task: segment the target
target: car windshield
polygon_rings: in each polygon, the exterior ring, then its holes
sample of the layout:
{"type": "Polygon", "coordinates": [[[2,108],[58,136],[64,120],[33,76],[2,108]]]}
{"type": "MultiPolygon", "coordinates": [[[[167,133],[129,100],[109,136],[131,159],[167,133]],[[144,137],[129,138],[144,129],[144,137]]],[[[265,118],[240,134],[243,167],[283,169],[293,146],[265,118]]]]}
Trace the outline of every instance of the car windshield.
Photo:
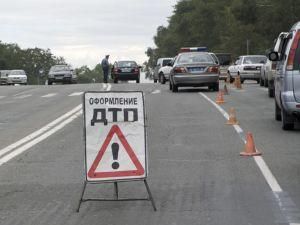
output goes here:
{"type": "Polygon", "coordinates": [[[216,54],[217,57],[220,63],[220,65],[227,66],[225,65],[230,65],[231,63],[231,54],[224,54],[218,53],[220,54],[216,54]]]}
{"type": "Polygon", "coordinates": [[[15,70],[11,71],[9,75],[26,75],[24,71],[22,70],[15,70]]]}
{"type": "Polygon", "coordinates": [[[244,57],[243,64],[258,64],[262,63],[265,64],[267,60],[268,59],[264,56],[247,56],[249,57],[244,57]]]}
{"type": "Polygon", "coordinates": [[[214,64],[213,58],[207,53],[202,53],[198,52],[200,53],[185,53],[180,55],[177,63],[182,64],[190,64],[201,63],[205,63],[214,64]]]}
{"type": "Polygon", "coordinates": [[[133,61],[119,61],[117,64],[118,67],[136,67],[137,65],[137,63],[133,61]]]}
{"type": "Polygon", "coordinates": [[[70,70],[70,67],[66,66],[55,66],[51,68],[50,72],[54,72],[63,71],[70,70]]]}
{"type": "Polygon", "coordinates": [[[166,59],[164,60],[163,61],[162,67],[163,66],[167,66],[168,64],[169,63],[173,60],[169,59],[166,59]]]}

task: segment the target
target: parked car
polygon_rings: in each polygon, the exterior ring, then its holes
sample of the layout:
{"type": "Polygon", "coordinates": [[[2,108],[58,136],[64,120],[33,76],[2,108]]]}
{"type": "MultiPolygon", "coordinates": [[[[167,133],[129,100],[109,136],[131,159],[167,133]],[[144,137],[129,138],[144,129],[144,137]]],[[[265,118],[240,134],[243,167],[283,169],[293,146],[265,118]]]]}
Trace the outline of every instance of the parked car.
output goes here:
{"type": "Polygon", "coordinates": [[[203,51],[203,48],[192,48],[188,51],[185,47],[178,55],[174,61],[172,69],[170,73],[170,78],[169,87],[173,92],[177,92],[179,87],[193,87],[208,86],[209,89],[213,89],[215,91],[219,91],[219,66],[214,59],[207,51],[203,51]]]}
{"type": "Polygon", "coordinates": [[[243,56],[239,56],[236,60],[234,64],[234,65],[229,66],[228,70],[228,74],[232,83],[233,79],[234,78],[238,76],[238,74],[241,78],[241,80],[242,84],[245,80],[253,80],[257,81],[258,84],[260,80],[261,71],[262,65],[266,63],[267,57],[263,55],[247,55],[243,56]]]}
{"type": "Polygon", "coordinates": [[[0,85],[6,85],[7,83],[7,79],[8,75],[10,72],[10,70],[0,70],[0,85]]]}
{"type": "Polygon", "coordinates": [[[135,80],[137,84],[138,83],[140,82],[140,70],[141,66],[137,66],[139,65],[134,61],[119,61],[115,62],[111,70],[111,75],[114,82],[114,83],[118,83],[119,80],[123,80],[121,81],[128,80],[135,80]]]}
{"type": "Polygon", "coordinates": [[[22,84],[27,85],[27,76],[24,70],[11,70],[8,75],[7,78],[7,84],[9,85],[18,84],[22,84]]]}
{"type": "Polygon", "coordinates": [[[77,83],[77,76],[75,72],[71,66],[69,65],[61,64],[63,65],[55,65],[50,68],[48,75],[48,85],[52,85],[54,82],[57,83],[67,83],[71,84],[73,83],[77,83]]]}
{"type": "Polygon", "coordinates": [[[172,61],[167,60],[168,61],[164,60],[164,62],[168,62],[167,65],[161,67],[158,71],[158,79],[161,84],[165,84],[165,82],[169,80],[169,76],[172,69],[172,62],[175,59],[170,60],[172,61]]]}
{"type": "Polygon", "coordinates": [[[215,53],[215,54],[217,57],[219,61],[220,67],[220,75],[219,79],[222,80],[226,80],[228,75],[228,69],[232,62],[232,58],[230,53],[215,53]]]}
{"type": "MultiPolygon", "coordinates": [[[[274,79],[276,72],[277,62],[275,61],[272,62],[271,70],[268,74],[268,93],[269,97],[274,97],[274,79]]],[[[285,42],[285,38],[288,34],[288,32],[281,32],[275,41],[275,42],[274,46],[273,51],[278,52],[279,56],[278,54],[279,58],[283,57],[280,54],[281,51],[284,43],[285,42]]]]}
{"type": "Polygon", "coordinates": [[[266,62],[266,63],[262,65],[261,73],[260,78],[260,86],[268,87],[268,79],[269,73],[273,72],[271,71],[272,65],[272,60],[271,62],[268,58],[266,62]]]}
{"type": "Polygon", "coordinates": [[[277,61],[276,72],[274,81],[275,93],[275,120],[282,120],[282,129],[287,130],[292,130],[296,121],[300,119],[300,22],[297,22],[291,29],[288,35],[283,39],[282,47],[279,52],[274,51],[269,54],[269,59],[273,61],[277,61]]]}
{"type": "Polygon", "coordinates": [[[157,61],[156,67],[154,68],[154,72],[153,77],[154,83],[158,83],[156,82],[160,79],[164,79],[166,77],[162,76],[160,78],[160,75],[163,75],[159,73],[160,69],[161,68],[166,66],[171,62],[173,58],[169,58],[171,57],[167,58],[159,58],[157,61]]]}

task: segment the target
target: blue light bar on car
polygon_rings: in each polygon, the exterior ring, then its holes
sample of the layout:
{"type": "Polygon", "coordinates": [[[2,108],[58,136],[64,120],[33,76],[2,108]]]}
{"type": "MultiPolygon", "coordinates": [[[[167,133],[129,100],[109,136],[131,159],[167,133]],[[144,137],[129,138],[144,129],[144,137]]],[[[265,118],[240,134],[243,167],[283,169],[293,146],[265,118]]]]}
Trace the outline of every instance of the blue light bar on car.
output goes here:
{"type": "Polygon", "coordinates": [[[180,53],[185,52],[207,52],[208,50],[208,48],[206,47],[184,47],[180,49],[180,53]]]}

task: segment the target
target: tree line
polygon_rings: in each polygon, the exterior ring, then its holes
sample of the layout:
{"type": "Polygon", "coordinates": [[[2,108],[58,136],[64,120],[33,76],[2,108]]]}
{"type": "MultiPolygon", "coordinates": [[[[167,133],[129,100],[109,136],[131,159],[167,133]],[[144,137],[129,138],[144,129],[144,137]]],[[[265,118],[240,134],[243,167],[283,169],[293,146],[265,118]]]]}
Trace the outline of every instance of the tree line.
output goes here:
{"type": "Polygon", "coordinates": [[[155,35],[154,40],[156,47],[147,49],[146,54],[149,58],[148,63],[149,67],[154,67],[157,59],[161,57],[171,57],[176,55],[180,47],[201,46],[207,46],[211,52],[230,53],[234,56],[245,54],[265,54],[267,49],[272,48],[275,39],[280,32],[289,30],[292,25],[299,20],[300,0],[198,0],[180,0],[174,7],[173,15],[169,19],[168,26],[159,26],[155,35]]]}
{"type": "MultiPolygon", "coordinates": [[[[58,64],[66,64],[66,60],[60,56],[56,56],[52,54],[50,49],[32,48],[23,49],[17,44],[12,44],[4,43],[0,41],[0,70],[6,70],[21,69],[25,71],[28,77],[28,84],[44,84],[51,66],[58,64]]],[[[94,69],[89,69],[86,65],[76,69],[76,72],[78,76],[78,83],[87,83],[98,82],[102,81],[103,77],[101,67],[98,63],[94,69]]]]}

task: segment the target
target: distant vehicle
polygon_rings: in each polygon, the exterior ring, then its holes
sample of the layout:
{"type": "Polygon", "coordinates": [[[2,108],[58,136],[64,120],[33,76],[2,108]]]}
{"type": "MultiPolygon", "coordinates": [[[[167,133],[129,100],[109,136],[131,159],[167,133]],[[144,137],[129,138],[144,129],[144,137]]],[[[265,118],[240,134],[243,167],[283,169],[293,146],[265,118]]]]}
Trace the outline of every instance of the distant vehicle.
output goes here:
{"type": "Polygon", "coordinates": [[[234,78],[238,76],[238,74],[241,78],[241,80],[242,84],[245,80],[255,80],[258,84],[260,81],[261,71],[262,67],[266,62],[267,61],[267,57],[263,55],[247,55],[243,56],[239,56],[236,60],[234,64],[234,65],[229,66],[228,70],[228,74],[232,83],[233,79],[234,78]]]}
{"type": "Polygon", "coordinates": [[[51,67],[49,72],[48,75],[48,85],[52,85],[54,82],[57,83],[67,83],[71,84],[73,83],[77,83],[77,76],[75,72],[71,66],[69,65],[61,64],[63,65],[55,65],[51,67]]]}
{"type": "Polygon", "coordinates": [[[158,75],[159,81],[161,84],[165,84],[165,82],[169,80],[169,76],[172,69],[172,65],[171,67],[172,61],[174,60],[173,58],[170,62],[168,59],[168,64],[162,67],[158,70],[158,75]]]}
{"type": "MultiPolygon", "coordinates": [[[[277,61],[273,61],[271,66],[271,70],[268,74],[268,93],[269,97],[274,97],[274,78],[276,74],[277,61]]],[[[275,42],[273,50],[274,52],[278,52],[279,55],[278,55],[280,59],[282,56],[280,53],[282,49],[283,45],[285,42],[285,38],[288,34],[288,32],[281,32],[275,41],[275,42]]]]}
{"type": "Polygon", "coordinates": [[[291,29],[288,35],[284,37],[282,45],[278,52],[274,51],[269,54],[269,59],[273,61],[277,61],[276,69],[276,73],[274,81],[275,91],[275,120],[282,120],[282,129],[287,130],[292,130],[296,121],[300,119],[300,22],[297,22],[291,29]]]}
{"type": "Polygon", "coordinates": [[[167,77],[163,76],[160,77],[161,73],[159,73],[160,68],[167,66],[173,59],[173,58],[168,57],[170,58],[159,58],[157,61],[156,67],[154,69],[153,77],[154,83],[157,83],[158,80],[162,81],[160,82],[163,83],[166,81],[164,79],[167,77]]]}
{"type": "Polygon", "coordinates": [[[230,53],[215,53],[216,57],[217,56],[220,66],[220,78],[218,79],[222,80],[226,80],[228,75],[228,69],[232,62],[232,57],[230,53]]]}
{"type": "Polygon", "coordinates": [[[219,66],[214,59],[208,52],[203,50],[205,48],[189,48],[191,49],[185,48],[178,55],[175,60],[170,74],[170,78],[169,87],[173,92],[177,92],[179,87],[193,87],[208,86],[208,88],[218,92],[219,88],[219,66]]]}
{"type": "Polygon", "coordinates": [[[8,75],[7,78],[7,84],[9,85],[18,84],[22,84],[27,85],[27,76],[24,70],[11,70],[8,75]]]}
{"type": "Polygon", "coordinates": [[[140,82],[140,70],[141,66],[137,66],[139,65],[134,61],[119,61],[115,62],[112,69],[111,70],[111,76],[114,82],[114,83],[118,83],[119,80],[123,81],[128,80],[135,80],[137,84],[138,83],[140,82]]]}
{"type": "Polygon", "coordinates": [[[10,70],[0,70],[0,85],[6,85],[7,83],[7,79],[8,75],[10,72],[10,70]]]}
{"type": "Polygon", "coordinates": [[[269,73],[273,72],[272,71],[272,63],[268,58],[266,62],[266,63],[262,65],[260,80],[260,86],[268,87],[268,81],[269,73]]]}

